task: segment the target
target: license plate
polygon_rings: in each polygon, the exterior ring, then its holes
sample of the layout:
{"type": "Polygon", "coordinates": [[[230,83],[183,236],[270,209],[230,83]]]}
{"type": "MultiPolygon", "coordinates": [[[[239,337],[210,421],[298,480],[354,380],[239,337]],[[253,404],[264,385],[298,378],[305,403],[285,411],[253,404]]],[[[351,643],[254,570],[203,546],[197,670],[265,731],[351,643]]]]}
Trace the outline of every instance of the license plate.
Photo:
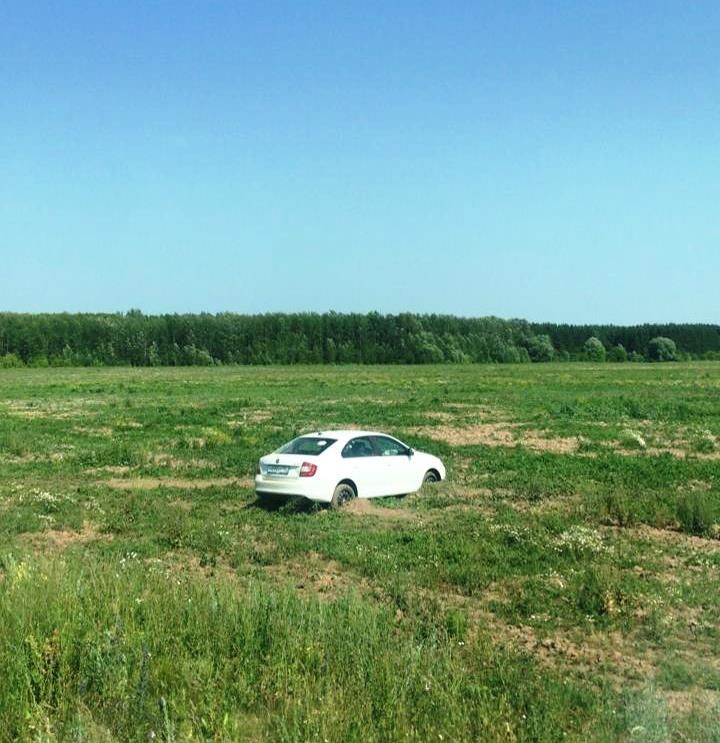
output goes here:
{"type": "Polygon", "coordinates": [[[289,466],[279,465],[266,465],[266,471],[268,475],[287,475],[289,470],[289,466]]]}

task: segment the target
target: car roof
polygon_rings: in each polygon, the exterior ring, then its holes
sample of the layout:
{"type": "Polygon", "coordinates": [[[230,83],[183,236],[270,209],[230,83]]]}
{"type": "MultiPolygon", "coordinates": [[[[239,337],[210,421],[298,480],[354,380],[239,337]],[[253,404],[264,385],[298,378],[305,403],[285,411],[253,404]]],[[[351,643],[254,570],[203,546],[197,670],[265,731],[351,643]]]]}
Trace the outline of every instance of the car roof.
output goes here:
{"type": "Polygon", "coordinates": [[[357,430],[347,429],[345,430],[335,430],[313,431],[301,435],[304,437],[308,437],[331,438],[342,441],[361,436],[388,436],[391,438],[396,438],[389,434],[377,431],[357,430]]]}

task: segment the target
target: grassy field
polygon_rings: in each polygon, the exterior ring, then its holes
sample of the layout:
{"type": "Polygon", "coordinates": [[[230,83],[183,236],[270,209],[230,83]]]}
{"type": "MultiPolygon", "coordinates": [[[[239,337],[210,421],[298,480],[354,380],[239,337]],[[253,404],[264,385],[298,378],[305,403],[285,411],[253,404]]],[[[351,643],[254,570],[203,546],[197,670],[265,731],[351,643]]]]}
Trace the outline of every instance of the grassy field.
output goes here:
{"type": "Polygon", "coordinates": [[[720,363],[651,365],[606,365],[0,370],[0,740],[545,741],[565,740],[718,741],[720,733],[720,363]],[[444,458],[449,481],[401,499],[354,503],[337,513],[295,500],[271,505],[256,502],[251,481],[256,459],[302,431],[341,426],[379,428],[444,458]]]}

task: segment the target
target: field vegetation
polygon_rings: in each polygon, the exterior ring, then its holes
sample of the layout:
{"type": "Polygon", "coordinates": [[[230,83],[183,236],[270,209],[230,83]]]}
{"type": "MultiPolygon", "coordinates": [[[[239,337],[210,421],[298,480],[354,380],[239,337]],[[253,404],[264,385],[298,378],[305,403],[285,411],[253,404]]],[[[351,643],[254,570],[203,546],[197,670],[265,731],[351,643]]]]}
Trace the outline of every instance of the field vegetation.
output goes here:
{"type": "Polygon", "coordinates": [[[720,729],[720,363],[287,367],[0,369],[0,740],[435,741],[718,741],[720,729]],[[267,504],[256,501],[251,481],[258,457],[305,430],[355,426],[389,431],[417,448],[438,453],[448,465],[448,481],[403,498],[355,502],[336,512],[295,500],[267,504]]]}

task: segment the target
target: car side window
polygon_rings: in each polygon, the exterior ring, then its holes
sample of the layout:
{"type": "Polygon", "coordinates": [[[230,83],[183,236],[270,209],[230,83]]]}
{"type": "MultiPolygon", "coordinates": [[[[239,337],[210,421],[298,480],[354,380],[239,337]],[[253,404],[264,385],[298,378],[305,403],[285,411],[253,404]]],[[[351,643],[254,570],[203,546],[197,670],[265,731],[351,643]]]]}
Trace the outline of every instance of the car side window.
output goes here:
{"type": "Polygon", "coordinates": [[[407,455],[408,449],[399,442],[388,437],[380,436],[374,437],[374,443],[379,455],[382,456],[402,456],[407,455]]]}
{"type": "Polygon", "coordinates": [[[368,457],[376,455],[371,441],[369,437],[358,437],[348,442],[343,449],[341,454],[343,458],[347,458],[368,457]]]}

